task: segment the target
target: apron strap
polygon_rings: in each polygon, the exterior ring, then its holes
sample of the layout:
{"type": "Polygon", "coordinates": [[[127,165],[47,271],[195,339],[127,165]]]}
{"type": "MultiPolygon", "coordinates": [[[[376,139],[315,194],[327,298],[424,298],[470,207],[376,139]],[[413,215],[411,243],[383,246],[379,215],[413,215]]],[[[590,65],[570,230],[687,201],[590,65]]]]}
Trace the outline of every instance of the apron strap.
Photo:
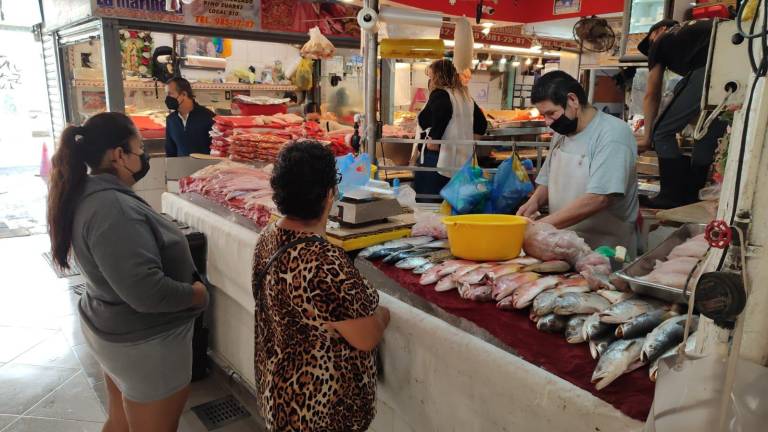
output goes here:
{"type": "Polygon", "coordinates": [[[263,281],[274,262],[290,249],[303,243],[324,242],[325,240],[318,236],[313,236],[309,237],[305,237],[294,240],[284,245],[275,252],[270,258],[263,269],[255,276],[254,283],[255,289],[259,292],[263,291],[262,290],[263,281]]]}

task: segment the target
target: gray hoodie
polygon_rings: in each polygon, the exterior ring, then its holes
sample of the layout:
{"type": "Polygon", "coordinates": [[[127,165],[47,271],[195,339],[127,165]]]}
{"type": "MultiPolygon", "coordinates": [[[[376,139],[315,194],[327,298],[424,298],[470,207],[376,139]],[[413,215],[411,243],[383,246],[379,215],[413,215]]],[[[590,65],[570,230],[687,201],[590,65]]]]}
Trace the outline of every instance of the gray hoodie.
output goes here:
{"type": "Polygon", "coordinates": [[[144,340],[187,323],[202,311],[192,308],[194,273],[194,265],[185,236],[174,224],[161,216],[114,175],[101,174],[88,177],[75,214],[73,230],[73,252],[87,282],[86,290],[79,303],[80,314],[85,324],[97,335],[108,342],[135,342],[144,340]]]}

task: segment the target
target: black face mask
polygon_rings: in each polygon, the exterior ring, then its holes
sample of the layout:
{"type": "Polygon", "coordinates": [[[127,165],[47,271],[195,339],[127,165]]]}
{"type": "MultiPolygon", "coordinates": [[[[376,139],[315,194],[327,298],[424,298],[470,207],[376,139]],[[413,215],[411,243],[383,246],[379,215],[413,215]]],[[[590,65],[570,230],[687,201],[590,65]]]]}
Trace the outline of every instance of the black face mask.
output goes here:
{"type": "Polygon", "coordinates": [[[172,97],[173,96],[168,95],[165,99],[165,103],[166,107],[170,110],[178,110],[179,106],[179,103],[177,99],[172,97]]]}
{"type": "MultiPolygon", "coordinates": [[[[150,169],[149,158],[148,154],[146,152],[136,156],[140,158],[141,163],[141,167],[137,172],[132,172],[132,176],[135,181],[138,182],[147,175],[150,169]]],[[[131,153],[134,154],[136,153],[131,153]]]]}
{"type": "Polygon", "coordinates": [[[561,135],[567,135],[571,134],[577,130],[578,124],[578,117],[572,119],[568,117],[565,112],[549,126],[552,130],[561,135]]]}

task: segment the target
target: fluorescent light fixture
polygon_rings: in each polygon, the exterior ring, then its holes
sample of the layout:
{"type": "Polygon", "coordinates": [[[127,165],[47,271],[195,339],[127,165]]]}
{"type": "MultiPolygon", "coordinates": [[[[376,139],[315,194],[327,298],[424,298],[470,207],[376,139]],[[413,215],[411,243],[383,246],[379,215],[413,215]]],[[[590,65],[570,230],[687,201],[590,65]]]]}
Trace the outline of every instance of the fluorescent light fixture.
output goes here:
{"type": "Polygon", "coordinates": [[[511,63],[512,67],[519,67],[521,64],[521,62],[517,60],[516,60],[511,63]]]}
{"type": "Polygon", "coordinates": [[[525,61],[525,63],[528,67],[529,66],[532,64],[532,60],[531,58],[527,58],[525,61]]]}
{"type": "Polygon", "coordinates": [[[455,41],[451,40],[444,40],[444,45],[447,47],[454,47],[455,45],[455,41]]]}
{"type": "Polygon", "coordinates": [[[544,51],[543,54],[552,56],[556,56],[560,57],[561,55],[561,51],[544,51]]]}
{"type": "Polygon", "coordinates": [[[489,66],[493,64],[493,60],[489,58],[490,59],[485,60],[484,63],[489,66]]]}
{"type": "Polygon", "coordinates": [[[481,26],[486,27],[493,27],[494,25],[494,23],[492,22],[485,22],[481,24],[481,26]]]}
{"type": "Polygon", "coordinates": [[[479,43],[475,43],[473,46],[474,49],[481,49],[485,46],[483,44],[479,43]]]}

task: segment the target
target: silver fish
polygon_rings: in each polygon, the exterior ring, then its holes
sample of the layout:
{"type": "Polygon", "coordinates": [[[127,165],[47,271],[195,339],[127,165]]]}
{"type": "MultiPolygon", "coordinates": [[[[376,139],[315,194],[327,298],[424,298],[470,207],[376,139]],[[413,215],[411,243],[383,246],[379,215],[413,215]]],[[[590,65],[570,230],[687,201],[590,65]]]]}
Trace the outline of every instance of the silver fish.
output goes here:
{"type": "Polygon", "coordinates": [[[394,263],[407,258],[415,257],[426,256],[434,252],[433,250],[429,249],[421,249],[413,248],[402,251],[396,252],[384,258],[383,263],[394,263]]]}
{"type": "Polygon", "coordinates": [[[554,313],[561,315],[590,314],[603,311],[610,306],[610,302],[601,296],[593,293],[588,292],[586,293],[567,293],[561,296],[556,302],[554,309],[554,313]]]}
{"type": "Polygon", "coordinates": [[[670,305],[656,300],[648,299],[642,299],[633,297],[622,302],[617,303],[600,313],[600,321],[612,324],[618,324],[626,322],[637,316],[655,309],[669,309],[670,305]]]}
{"type": "MultiPolygon", "coordinates": [[[[669,349],[650,364],[652,365],[649,368],[649,378],[652,382],[656,382],[658,375],[658,371],[659,363],[662,359],[677,355],[678,350],[681,345],[679,345],[669,349]]],[[[695,348],[695,333],[690,334],[685,347],[685,351],[689,353],[693,352],[695,348]]]]}
{"type": "Polygon", "coordinates": [[[587,292],[590,290],[587,284],[565,285],[561,282],[556,288],[542,292],[535,298],[532,307],[533,313],[538,316],[542,316],[553,312],[557,300],[563,295],[570,292],[576,293],[581,292],[587,292]]]}
{"type": "Polygon", "coordinates": [[[409,257],[411,258],[406,258],[397,262],[394,266],[400,269],[404,269],[411,270],[424,265],[430,262],[424,257],[409,257]]]}
{"type": "Polygon", "coordinates": [[[358,255],[359,257],[364,258],[369,258],[373,253],[385,248],[385,244],[377,244],[363,249],[358,255]]]}
{"type": "Polygon", "coordinates": [[[619,325],[616,329],[615,335],[619,338],[624,338],[631,339],[639,337],[643,337],[659,325],[666,319],[668,318],[668,312],[661,309],[657,309],[637,316],[626,322],[619,325]]]}
{"type": "Polygon", "coordinates": [[[601,357],[607,350],[612,343],[617,340],[611,335],[588,340],[589,342],[589,347],[591,355],[593,359],[597,359],[601,357]]]}
{"type": "MultiPolygon", "coordinates": [[[[641,360],[648,362],[652,362],[667,350],[672,347],[676,346],[683,340],[685,324],[687,317],[686,315],[669,318],[657,327],[650,333],[646,337],[642,347],[641,360]]],[[[698,323],[698,316],[692,316],[691,331],[695,331],[698,323]]]]}
{"type": "Polygon", "coordinates": [[[572,344],[586,342],[582,334],[582,330],[584,323],[589,316],[590,315],[581,314],[579,315],[574,315],[570,316],[566,326],[565,333],[566,341],[572,344]]]}
{"type": "Polygon", "coordinates": [[[640,359],[640,353],[642,349],[643,340],[641,339],[625,339],[619,340],[610,345],[600,358],[596,368],[592,376],[591,381],[596,384],[596,389],[601,390],[623,374],[631,372],[644,364],[640,359]]]}
{"type": "Polygon", "coordinates": [[[553,314],[549,314],[544,316],[540,317],[536,324],[537,329],[541,331],[552,333],[562,333],[565,329],[568,322],[568,317],[553,314]]]}
{"type": "Polygon", "coordinates": [[[583,329],[583,336],[585,340],[591,340],[603,337],[609,335],[613,336],[616,325],[601,322],[599,313],[594,313],[585,321],[583,329]]]}
{"type": "Polygon", "coordinates": [[[429,270],[439,264],[437,264],[432,262],[427,262],[427,263],[414,269],[413,270],[412,272],[417,275],[421,275],[425,273],[429,270]]]}
{"type": "Polygon", "coordinates": [[[375,251],[368,256],[368,260],[376,260],[384,258],[395,253],[413,248],[412,246],[407,244],[403,244],[403,245],[391,247],[383,248],[375,251]]]}

